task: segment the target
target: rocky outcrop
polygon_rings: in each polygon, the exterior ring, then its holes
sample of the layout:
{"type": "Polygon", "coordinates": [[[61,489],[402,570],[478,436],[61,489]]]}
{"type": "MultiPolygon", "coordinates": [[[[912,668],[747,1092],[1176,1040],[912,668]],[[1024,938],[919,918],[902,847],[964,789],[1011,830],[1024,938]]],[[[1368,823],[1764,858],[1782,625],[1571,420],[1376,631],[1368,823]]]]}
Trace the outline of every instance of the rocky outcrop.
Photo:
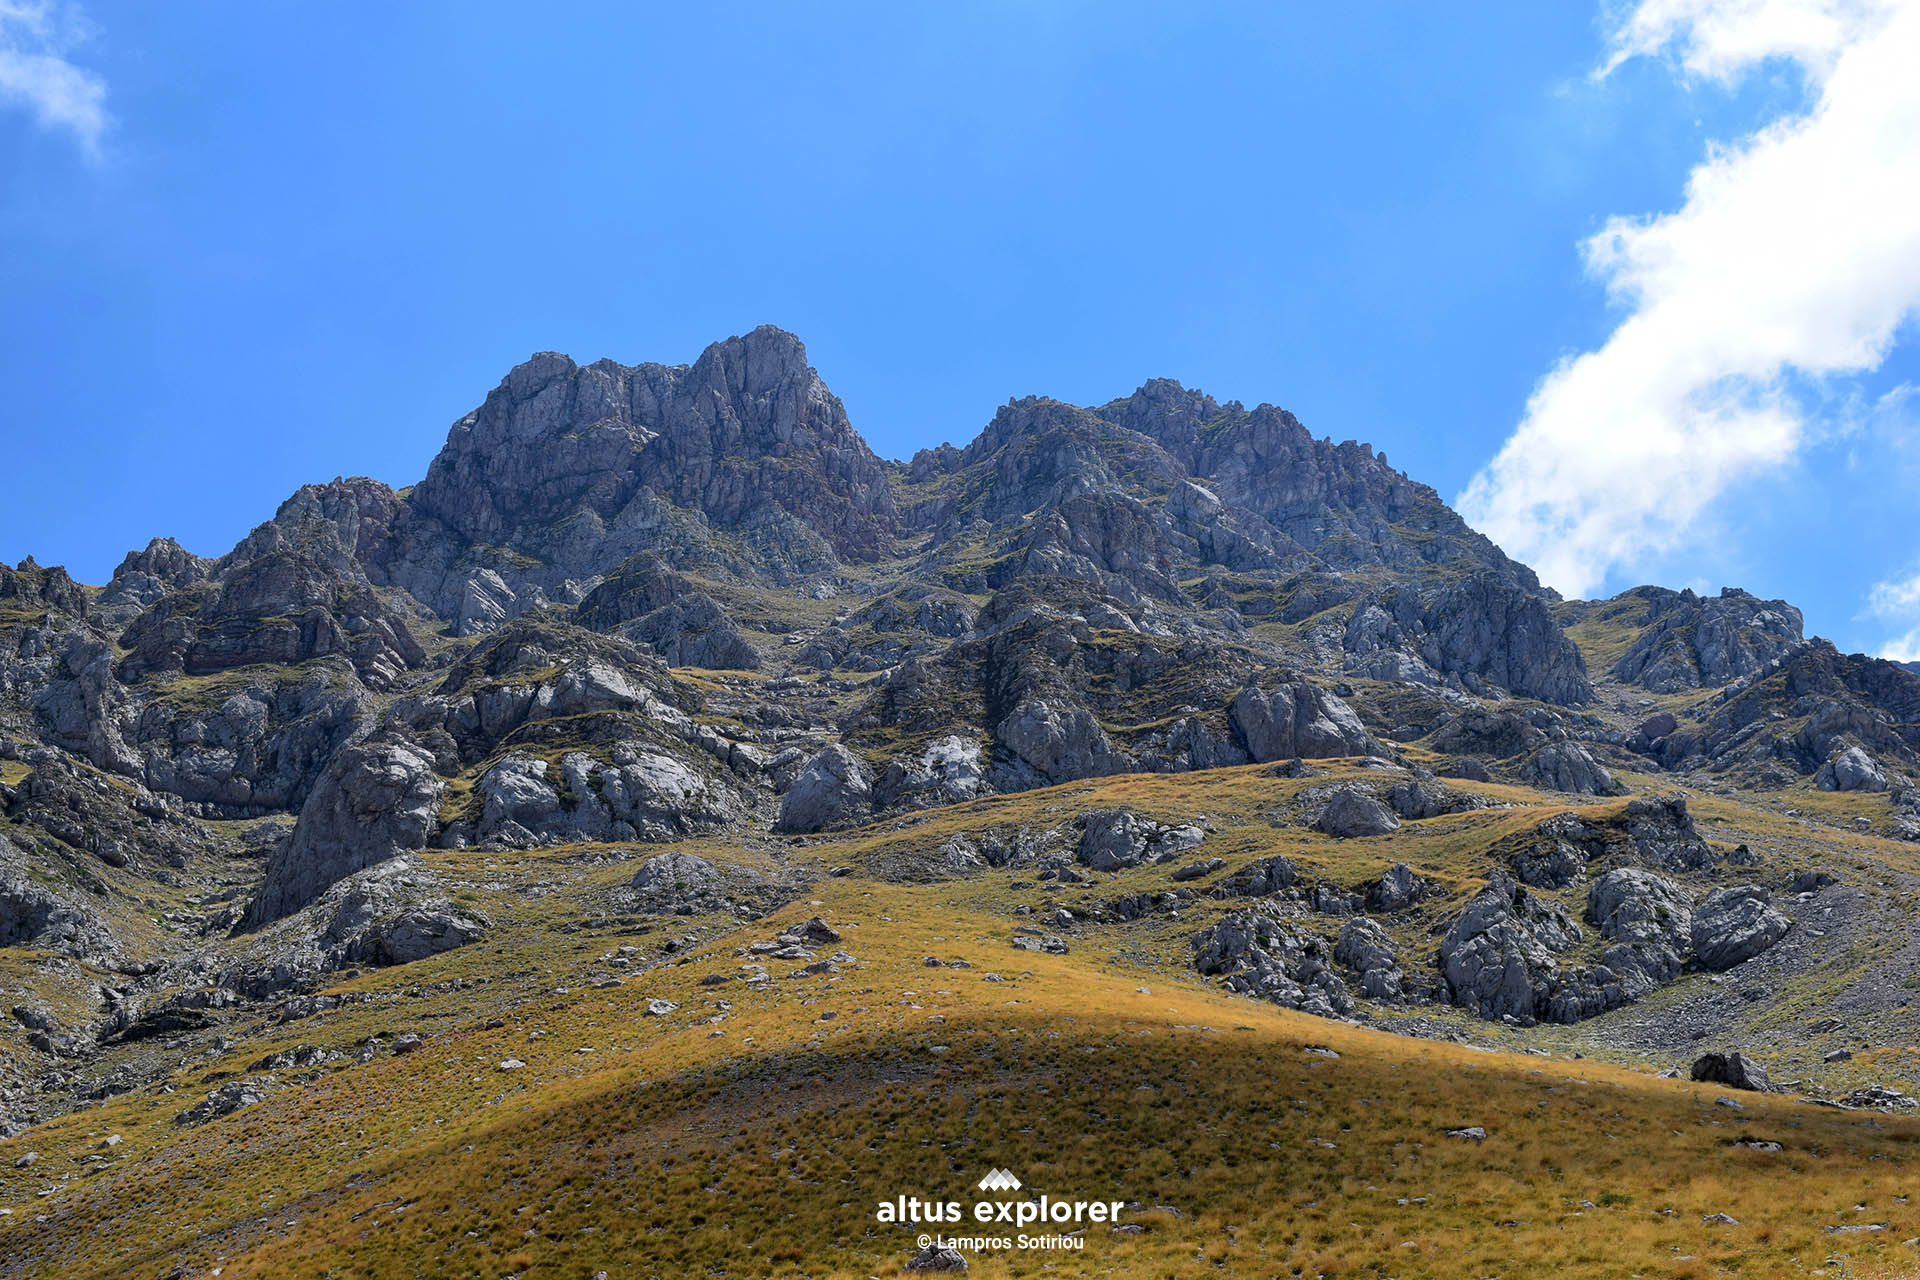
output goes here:
{"type": "Polygon", "coordinates": [[[1597,926],[1602,939],[1638,944],[1659,945],[1679,950],[1688,944],[1692,897],[1672,880],[1637,868],[1617,868],[1598,877],[1588,891],[1586,917],[1597,926]]]}
{"type": "Polygon", "coordinates": [[[1135,866],[1156,864],[1175,858],[1199,846],[1205,838],[1204,830],[1190,824],[1164,825],[1141,817],[1128,809],[1092,810],[1082,817],[1082,834],[1076,849],[1076,859],[1093,870],[1111,872],[1135,866]]]}
{"type": "Polygon", "coordinates": [[[696,590],[686,578],[672,571],[656,556],[649,553],[632,557],[583,598],[575,612],[580,625],[599,631],[614,631],[630,640],[646,645],[671,666],[690,666],[717,669],[758,669],[761,657],[716,599],[696,590]]]}
{"type": "Polygon", "coordinates": [[[1096,411],[1104,420],[1153,440],[1204,493],[1168,502],[1200,552],[1221,563],[1317,563],[1336,571],[1375,566],[1415,573],[1436,567],[1485,569],[1536,591],[1533,573],[1511,561],[1445,505],[1431,488],[1411,481],[1366,444],[1316,440],[1293,414],[1264,403],[1250,410],[1235,402],[1222,403],[1170,380],[1156,378],[1126,398],[1108,403],[1096,411]]]}
{"type": "Polygon", "coordinates": [[[805,348],[791,335],[769,326],[709,347],[692,366],[622,365],[606,359],[584,367],[557,353],[540,354],[513,370],[479,409],[454,425],[442,450],[408,500],[412,508],[470,543],[516,547],[576,579],[595,574],[642,547],[645,532],[663,522],[663,504],[744,536],[763,560],[758,567],[784,575],[830,567],[834,558],[871,561],[888,550],[897,514],[887,471],[848,424],[843,407],[807,362],[805,348]]]}
{"type": "Polygon", "coordinates": [[[1365,897],[1366,909],[1377,913],[1390,914],[1407,910],[1435,893],[1437,888],[1432,882],[1416,873],[1405,863],[1395,863],[1382,877],[1367,888],[1365,897]]]}
{"type": "Polygon", "coordinates": [[[979,741],[953,734],[937,739],[918,752],[899,756],[892,760],[874,787],[875,806],[882,811],[927,808],[968,800],[980,795],[985,782],[984,748],[979,741]]]}
{"type": "Polygon", "coordinates": [[[1681,957],[1688,944],[1692,896],[1671,880],[1636,868],[1617,868],[1599,877],[1588,891],[1586,917],[1597,925],[1601,938],[1616,944],[1605,951],[1605,965],[1621,979],[1627,997],[1637,999],[1680,974],[1682,967],[1681,957]]]}
{"type": "Polygon", "coordinates": [[[695,592],[642,617],[622,628],[622,633],[637,642],[646,644],[671,666],[687,666],[712,669],[754,670],[760,666],[759,654],[714,598],[695,592]]]}
{"type": "Polygon", "coordinates": [[[1338,696],[1296,679],[1268,689],[1249,685],[1234,698],[1229,710],[1230,723],[1253,761],[1264,762],[1301,757],[1336,757],[1381,754],[1379,747],[1357,716],[1338,696]]]}
{"type": "Polygon", "coordinates": [[[776,908],[791,892],[770,876],[743,867],[720,864],[681,850],[668,850],[645,860],[630,882],[636,904],[643,912],[689,916],[707,912],[728,912],[744,918],[756,918],[776,908]]]}
{"type": "Polygon", "coordinates": [[[437,879],[406,856],[395,856],[345,876],[287,918],[267,925],[243,950],[240,958],[219,974],[220,986],[255,998],[312,988],[322,976],[351,966],[384,966],[416,962],[481,940],[491,924],[483,915],[450,902],[437,879]]]}
{"type": "Polygon", "coordinates": [[[1267,999],[1282,1006],[1324,1016],[1344,1015],[1352,1009],[1352,996],[1333,968],[1333,958],[1324,939],[1300,931],[1261,909],[1231,914],[1196,934],[1192,941],[1196,969],[1204,975],[1221,977],[1228,990],[1267,999]]]}
{"type": "Polygon", "coordinates": [[[1547,734],[1534,717],[1511,711],[1499,711],[1482,707],[1473,707],[1452,718],[1435,731],[1430,740],[1434,750],[1463,756],[1508,759],[1534,751],[1548,742],[1547,734]]]}
{"type": "Polygon", "coordinates": [[[994,728],[995,740],[1043,785],[1123,772],[1131,762],[1113,743],[1090,709],[1063,706],[1037,697],[1023,702],[994,728]]]}
{"type": "Polygon", "coordinates": [[[118,942],[97,901],[90,901],[83,892],[59,892],[30,871],[29,850],[16,844],[0,832],[0,947],[38,947],[77,959],[101,961],[118,953],[118,942]]]}
{"type": "Polygon", "coordinates": [[[62,566],[42,567],[29,555],[11,569],[0,563],[0,607],[20,611],[54,610],[78,618],[85,618],[90,611],[86,591],[76,583],[62,566]]]}
{"type": "Polygon", "coordinates": [[[1843,655],[1825,641],[1813,639],[1769,663],[1757,675],[1735,683],[1717,697],[1699,730],[1682,729],[1662,740],[1658,758],[1670,767],[1707,764],[1720,769],[1745,768],[1767,774],[1784,768],[1803,775],[1819,775],[1830,761],[1836,766],[1824,776],[1836,788],[1841,777],[1871,785],[1872,773],[1920,770],[1920,677],[1898,664],[1861,655],[1843,655]],[[1871,768],[1859,769],[1846,755],[1855,748],[1869,758],[1871,768]]]}
{"type": "Polygon", "coordinates": [[[1601,965],[1590,967],[1562,962],[1561,956],[1582,939],[1579,926],[1559,902],[1534,893],[1498,872],[1446,931],[1438,954],[1451,1001],[1484,1017],[1530,1025],[1537,1021],[1569,1023],[1592,1017],[1643,996],[1658,981],[1674,974],[1661,969],[1650,949],[1645,959],[1630,942],[1609,949],[1601,965]]]}
{"type": "Polygon", "coordinates": [[[127,627],[120,641],[130,652],[120,665],[121,679],[131,682],[159,672],[203,676],[244,666],[297,664],[336,653],[348,659],[361,680],[376,690],[390,687],[401,673],[424,662],[424,652],[401,613],[378,594],[357,565],[333,548],[303,544],[278,548],[234,566],[218,581],[167,594],[127,627]]]}
{"type": "Polygon", "coordinates": [[[1299,884],[1300,879],[1297,865],[1282,854],[1248,863],[1215,889],[1216,896],[1264,897],[1292,889],[1299,884]]]}
{"type": "Polygon", "coordinates": [[[1364,917],[1355,917],[1343,926],[1335,944],[1334,955],[1337,962],[1359,974],[1359,984],[1362,991],[1373,999],[1391,1002],[1403,998],[1403,976],[1397,949],[1387,932],[1373,921],[1364,917]]]}
{"type": "Polygon", "coordinates": [[[696,769],[674,754],[640,741],[620,740],[607,747],[607,760],[589,751],[566,751],[556,763],[520,752],[509,753],[481,775],[475,787],[480,806],[477,818],[458,827],[458,838],[494,846],[523,847],[539,843],[677,839],[718,830],[738,821],[743,811],[732,787],[720,781],[711,769],[696,769]]]}
{"type": "Polygon", "coordinates": [[[1715,859],[1714,851],[1700,835],[1689,810],[1685,795],[1676,793],[1668,796],[1642,796],[1629,801],[1621,817],[1628,844],[1636,858],[1645,865],[1667,871],[1699,871],[1711,866],[1715,859]]]}
{"type": "Polygon", "coordinates": [[[1640,587],[1614,599],[1645,601],[1644,615],[1637,621],[1642,631],[1612,669],[1613,678],[1663,694],[1699,688],[1716,688],[1753,674],[1802,643],[1802,614],[1784,601],[1760,599],[1737,588],[1724,588],[1717,597],[1700,597],[1690,590],[1675,592],[1656,587],[1640,587]]]}
{"type": "Polygon", "coordinates": [[[248,920],[257,926],[304,908],[333,884],[365,868],[426,846],[435,829],[444,783],[435,773],[433,756],[417,744],[400,738],[372,740],[345,748],[334,757],[303,809],[290,839],[273,853],[262,888],[248,909],[248,920]]]}
{"type": "Polygon", "coordinates": [[[836,743],[825,748],[811,759],[783,798],[776,826],[778,830],[791,833],[814,832],[864,822],[871,814],[874,777],[866,764],[846,746],[836,743]]]}
{"type": "Polygon", "coordinates": [[[1585,795],[1611,795],[1619,789],[1612,775],[1583,744],[1572,741],[1558,741],[1542,746],[1520,765],[1519,772],[1524,782],[1542,789],[1585,795]]]}
{"type": "Polygon", "coordinates": [[[153,538],[144,550],[128,553],[96,600],[96,615],[110,626],[121,627],[173,590],[190,588],[207,580],[213,569],[213,563],[189,552],[172,538],[153,538]]]}
{"type": "Polygon", "coordinates": [[[1356,605],[1341,639],[1357,670],[1383,651],[1398,651],[1416,658],[1434,673],[1457,678],[1471,693],[1505,691],[1567,706],[1583,706],[1593,698],[1583,659],[1573,641],[1562,631],[1543,598],[1504,574],[1481,573],[1427,587],[1394,587],[1379,593],[1356,605]]]}

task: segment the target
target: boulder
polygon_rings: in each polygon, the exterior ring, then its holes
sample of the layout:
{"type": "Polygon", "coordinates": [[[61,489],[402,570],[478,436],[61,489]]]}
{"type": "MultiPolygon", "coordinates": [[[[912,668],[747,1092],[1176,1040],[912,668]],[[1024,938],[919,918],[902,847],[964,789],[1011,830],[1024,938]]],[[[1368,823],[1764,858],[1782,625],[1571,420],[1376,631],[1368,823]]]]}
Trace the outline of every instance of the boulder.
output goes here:
{"type": "Polygon", "coordinates": [[[1294,888],[1299,882],[1298,870],[1294,863],[1283,855],[1275,855],[1246,865],[1214,889],[1215,896],[1264,897],[1294,888]]]}
{"type": "Polygon", "coordinates": [[[1819,789],[1827,791],[1848,791],[1883,792],[1889,789],[1889,780],[1885,772],[1858,745],[1850,745],[1828,758],[1816,773],[1815,782],[1819,789]]]}
{"type": "Polygon", "coordinates": [[[1368,910],[1381,913],[1392,913],[1408,909],[1430,894],[1435,889],[1431,882],[1413,872],[1405,863],[1396,863],[1377,881],[1367,889],[1365,902],[1368,910]]]}
{"type": "Polygon", "coordinates": [[[1389,809],[1369,792],[1357,786],[1347,786],[1336,790],[1323,807],[1314,822],[1315,829],[1338,838],[1364,837],[1382,835],[1398,829],[1401,823],[1389,809]]]}
{"type": "Polygon", "coordinates": [[[1174,871],[1171,875],[1171,879],[1176,882],[1187,882],[1204,878],[1213,874],[1225,866],[1225,860],[1220,858],[1207,858],[1189,864],[1174,871]]]}
{"type": "Polygon", "coordinates": [[[1703,1055],[1692,1064],[1690,1076],[1693,1081],[1715,1083],[1738,1089],[1763,1092],[1769,1091],[1771,1087],[1766,1071],[1756,1062],[1742,1052],[1727,1053],[1710,1053],[1703,1055]]]}
{"type": "Polygon", "coordinates": [[[960,1273],[968,1270],[968,1263],[964,1255],[952,1248],[929,1243],[902,1267],[904,1271],[916,1273],[960,1273]]]}
{"type": "Polygon", "coordinates": [[[1711,971],[1725,971],[1768,950],[1792,927],[1792,920],[1769,905],[1769,892],[1761,886],[1750,884],[1713,889],[1692,915],[1690,936],[1700,966],[1711,971]]]}
{"type": "Polygon", "coordinates": [[[1606,795],[1615,793],[1617,786],[1610,772],[1596,760],[1586,747],[1574,740],[1547,743],[1534,752],[1522,765],[1519,773],[1527,784],[1550,790],[1587,795],[1606,795]]]}
{"type": "Polygon", "coordinates": [[[1417,778],[1396,784],[1388,792],[1387,803],[1400,818],[1408,820],[1423,820],[1483,807],[1485,802],[1477,798],[1458,794],[1436,781],[1417,778]]]}
{"type": "Polygon", "coordinates": [[[873,778],[866,764],[847,747],[836,742],[812,757],[783,798],[776,826],[778,830],[791,833],[815,832],[865,821],[871,814],[873,778]]]}

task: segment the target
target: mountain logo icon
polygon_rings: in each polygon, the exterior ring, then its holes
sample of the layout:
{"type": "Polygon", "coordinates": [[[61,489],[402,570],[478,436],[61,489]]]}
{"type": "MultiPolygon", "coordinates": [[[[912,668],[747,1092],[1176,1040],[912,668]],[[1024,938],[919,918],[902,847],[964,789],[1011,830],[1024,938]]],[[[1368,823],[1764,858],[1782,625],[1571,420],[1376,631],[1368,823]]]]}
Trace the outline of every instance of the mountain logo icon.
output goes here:
{"type": "Polygon", "coordinates": [[[994,1167],[976,1184],[981,1191],[1012,1191],[1021,1189],[1021,1181],[1009,1171],[994,1167]]]}

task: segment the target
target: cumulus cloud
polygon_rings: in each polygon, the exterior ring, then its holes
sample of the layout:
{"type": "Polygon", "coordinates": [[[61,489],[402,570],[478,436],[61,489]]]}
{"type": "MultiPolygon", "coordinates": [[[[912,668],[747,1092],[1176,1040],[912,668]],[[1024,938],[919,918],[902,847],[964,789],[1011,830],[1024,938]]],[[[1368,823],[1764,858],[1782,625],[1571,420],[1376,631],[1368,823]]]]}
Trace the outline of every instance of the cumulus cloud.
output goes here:
{"type": "Polygon", "coordinates": [[[1734,143],[1714,146],[1690,175],[1680,208],[1658,218],[1615,217],[1583,245],[1587,267],[1623,306],[1626,315],[1601,347],[1562,361],[1537,383],[1519,427],[1460,497],[1462,514],[1565,593],[1589,595],[1611,572],[1675,550],[1714,500],[1743,478],[1789,465],[1818,433],[1809,420],[1837,378],[1878,368],[1920,293],[1920,0],[1642,0],[1618,22],[1601,76],[1630,58],[1669,56],[1688,79],[1729,84],[1767,63],[1797,63],[1807,85],[1807,106],[1734,143]]]}
{"type": "Polygon", "coordinates": [[[1868,612],[1876,617],[1910,628],[1904,634],[1896,636],[1883,646],[1880,656],[1902,662],[1920,661],[1920,569],[1907,576],[1889,579],[1876,584],[1869,593],[1868,612]]]}
{"type": "Polygon", "coordinates": [[[0,0],[0,103],[29,111],[43,128],[69,130],[89,156],[97,155],[101,138],[111,119],[105,110],[106,84],[100,76],[76,65],[66,57],[90,32],[77,10],[56,6],[48,0],[0,0]]]}

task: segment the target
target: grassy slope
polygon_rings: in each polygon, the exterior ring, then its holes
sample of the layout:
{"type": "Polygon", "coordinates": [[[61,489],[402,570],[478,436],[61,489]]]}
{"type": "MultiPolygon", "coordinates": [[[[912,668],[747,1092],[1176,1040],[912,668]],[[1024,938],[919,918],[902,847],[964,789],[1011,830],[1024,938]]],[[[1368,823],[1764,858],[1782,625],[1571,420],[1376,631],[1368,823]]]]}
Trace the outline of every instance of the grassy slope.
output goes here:
{"type": "MultiPolygon", "coordinates": [[[[1087,804],[1124,802],[1167,816],[1205,816],[1230,864],[1285,850],[1321,873],[1354,882],[1400,857],[1466,890],[1478,879],[1475,850],[1559,804],[1416,823],[1391,840],[1331,842],[1270,823],[1304,784],[1233,770],[1179,779],[1133,776],[982,802],[808,846],[791,856],[802,866],[851,865],[775,917],[731,933],[719,917],[643,922],[620,916],[611,891],[632,869],[589,850],[430,854],[446,878],[499,922],[487,942],[421,964],[348,978],[336,989],[362,998],[313,1020],[241,1024],[226,1056],[184,1061],[168,1087],[130,1093],[0,1146],[0,1276],[164,1275],[179,1260],[234,1276],[515,1276],[890,1275],[912,1251],[912,1232],[874,1222],[874,1203],[895,1194],[976,1199],[973,1184],[990,1165],[1013,1168],[1034,1192],[1140,1202],[1138,1235],[1091,1229],[1085,1252],[975,1257],[975,1275],[1762,1275],[1801,1271],[1839,1253],[1859,1267],[1911,1262],[1920,1206],[1909,1206],[1920,1121],[1843,1113],[1749,1095],[1739,1112],[1714,1104],[1721,1091],[1597,1062],[1494,1053],[1310,1019],[1208,990],[1184,966],[1185,938],[1222,904],[1090,933],[1064,958],[1013,951],[1014,903],[1046,907],[1061,892],[1005,871],[922,886],[882,878],[903,852],[988,823],[1063,824],[1087,804]],[[703,987],[703,975],[737,971],[736,947],[818,911],[841,928],[858,964],[808,977],[703,987]],[[172,1117],[261,1056],[305,1042],[347,1052],[309,1083],[198,1129],[172,1117]],[[681,958],[602,990],[590,982],[622,943],[656,958],[667,939],[695,939],[681,958]],[[431,1037],[418,1054],[357,1062],[356,1044],[413,1029],[431,1037]],[[1782,1142],[1777,1156],[1731,1147],[1744,1134],[1782,1142]],[[1488,1128],[1484,1145],[1444,1137],[1466,1123],[1488,1128]],[[643,1016],[649,996],[680,1003],[667,1018],[643,1016]],[[1833,1235],[1828,1227],[1885,1222],[1882,1232],[1833,1235]],[[27,1148],[42,1156],[30,1171],[11,1167],[27,1148]],[[927,967],[928,954],[973,968],[927,967]],[[1703,1226],[1718,1211],[1742,1225],[1703,1226]]],[[[1167,867],[1103,880],[1095,898],[1166,884],[1167,867]]],[[[1717,800],[1715,815],[1762,826],[1773,817],[1717,800]]],[[[769,855],[701,843],[707,855],[754,862],[769,855]]],[[[1484,1024],[1463,1023],[1485,1043],[1519,1042],[1484,1024]]]]}

